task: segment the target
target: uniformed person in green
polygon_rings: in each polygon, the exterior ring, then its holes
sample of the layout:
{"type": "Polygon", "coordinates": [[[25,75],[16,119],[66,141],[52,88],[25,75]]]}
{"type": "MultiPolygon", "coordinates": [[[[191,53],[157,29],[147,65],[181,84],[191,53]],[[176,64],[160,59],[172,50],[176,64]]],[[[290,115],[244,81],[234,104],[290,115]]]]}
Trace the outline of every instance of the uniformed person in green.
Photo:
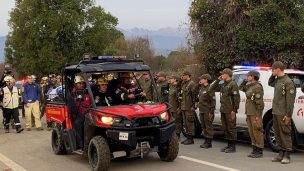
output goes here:
{"type": "Polygon", "coordinates": [[[195,122],[194,124],[195,116],[195,104],[197,96],[197,87],[194,81],[191,80],[191,73],[188,71],[184,71],[183,74],[182,78],[183,80],[181,88],[181,109],[184,119],[185,117],[185,122],[184,120],[187,135],[186,140],[182,142],[182,144],[187,145],[194,144],[193,135],[194,137],[195,131],[195,122]]]}
{"type": "Polygon", "coordinates": [[[244,79],[240,86],[240,90],[244,92],[245,92],[246,98],[246,104],[245,106],[247,118],[246,119],[248,127],[248,131],[251,139],[251,143],[253,148],[253,151],[247,156],[250,157],[255,158],[259,158],[263,156],[264,141],[263,130],[262,113],[263,115],[264,104],[263,97],[264,93],[262,85],[258,82],[260,75],[258,71],[252,70],[253,71],[249,71],[247,75],[247,79],[244,79]]]}
{"type": "Polygon", "coordinates": [[[169,98],[169,103],[171,106],[170,112],[171,112],[175,120],[176,129],[176,133],[179,138],[182,128],[182,115],[180,111],[180,103],[178,99],[180,90],[180,86],[178,85],[179,79],[177,76],[173,75],[171,76],[170,76],[168,81],[169,83],[169,93],[168,100],[169,98]]]}
{"type": "Polygon", "coordinates": [[[199,82],[200,88],[198,96],[199,103],[198,101],[198,106],[200,113],[200,118],[205,138],[204,144],[200,145],[201,148],[211,148],[212,146],[212,141],[214,133],[213,130],[213,125],[212,125],[214,118],[214,113],[216,102],[215,94],[214,91],[209,91],[211,81],[211,77],[209,74],[205,74],[200,77],[199,82]]]}
{"type": "Polygon", "coordinates": [[[167,76],[166,73],[165,73],[161,71],[162,72],[160,72],[156,75],[157,77],[156,83],[157,87],[157,91],[160,96],[160,100],[163,101],[168,101],[167,97],[168,93],[168,83],[166,77],[167,76]]]}
{"type": "Polygon", "coordinates": [[[145,94],[146,94],[146,100],[149,101],[153,101],[153,92],[152,81],[149,73],[147,72],[143,72],[141,77],[138,79],[140,86],[145,94]]]}
{"type": "Polygon", "coordinates": [[[275,138],[278,145],[280,149],[278,156],[275,157],[271,160],[274,162],[281,162],[282,164],[286,164],[290,163],[290,153],[292,150],[291,126],[291,122],[296,94],[296,90],[295,86],[293,82],[284,72],[284,64],[279,61],[275,61],[272,66],[272,75],[269,79],[269,86],[274,87],[274,94],[272,106],[273,120],[273,125],[275,134],[275,138]]]}
{"type": "Polygon", "coordinates": [[[237,151],[235,146],[237,138],[236,123],[236,115],[239,107],[240,99],[239,90],[238,86],[236,82],[232,80],[232,70],[228,68],[226,68],[221,72],[221,76],[212,84],[210,89],[213,91],[220,91],[221,95],[220,99],[221,107],[220,106],[221,117],[222,127],[225,134],[225,137],[228,141],[228,145],[220,150],[222,151],[220,152],[231,153],[237,151]],[[224,81],[224,83],[220,84],[221,81],[224,81]]]}

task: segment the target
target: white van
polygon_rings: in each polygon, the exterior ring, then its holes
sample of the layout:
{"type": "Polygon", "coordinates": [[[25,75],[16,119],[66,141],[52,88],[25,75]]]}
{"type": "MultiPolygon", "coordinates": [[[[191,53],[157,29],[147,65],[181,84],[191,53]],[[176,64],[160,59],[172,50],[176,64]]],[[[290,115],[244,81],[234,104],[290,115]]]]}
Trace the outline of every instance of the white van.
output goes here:
{"type": "MultiPolygon", "coordinates": [[[[251,70],[257,70],[260,74],[260,81],[263,86],[264,90],[264,98],[265,106],[263,114],[263,120],[265,136],[266,141],[269,145],[272,150],[277,151],[278,149],[275,139],[274,135],[274,131],[272,125],[272,102],[273,98],[274,88],[268,85],[268,80],[272,73],[271,67],[255,67],[239,66],[235,66],[233,73],[233,80],[239,85],[247,77],[247,73],[251,70]]],[[[292,118],[293,119],[292,128],[294,147],[304,146],[304,94],[301,90],[301,86],[304,81],[304,71],[293,69],[286,69],[285,72],[294,82],[296,86],[297,90],[296,98],[292,118]]],[[[241,100],[240,105],[237,116],[237,125],[238,131],[247,131],[247,127],[245,109],[245,104],[246,98],[245,93],[240,91],[241,100]]],[[[216,91],[216,103],[215,118],[213,123],[215,126],[221,126],[220,113],[220,93],[216,91]]]]}

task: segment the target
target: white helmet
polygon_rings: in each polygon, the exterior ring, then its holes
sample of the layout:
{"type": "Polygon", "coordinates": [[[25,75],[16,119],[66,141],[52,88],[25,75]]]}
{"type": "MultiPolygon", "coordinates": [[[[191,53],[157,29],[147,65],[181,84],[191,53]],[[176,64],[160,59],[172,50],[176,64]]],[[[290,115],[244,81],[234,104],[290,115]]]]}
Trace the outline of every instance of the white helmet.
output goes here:
{"type": "Polygon", "coordinates": [[[31,75],[32,79],[35,81],[37,78],[35,75],[31,75]]]}
{"type": "Polygon", "coordinates": [[[81,76],[75,76],[74,83],[75,81],[75,84],[80,82],[84,82],[84,78],[81,76]]]}
{"type": "Polygon", "coordinates": [[[4,78],[4,82],[8,82],[13,79],[15,79],[11,76],[9,75],[4,78]]]}

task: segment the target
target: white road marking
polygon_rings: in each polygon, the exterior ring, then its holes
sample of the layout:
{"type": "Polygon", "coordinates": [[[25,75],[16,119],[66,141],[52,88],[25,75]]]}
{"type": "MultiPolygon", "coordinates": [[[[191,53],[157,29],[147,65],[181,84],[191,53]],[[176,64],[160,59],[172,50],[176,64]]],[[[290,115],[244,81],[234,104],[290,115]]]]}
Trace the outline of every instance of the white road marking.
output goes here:
{"type": "Polygon", "coordinates": [[[13,161],[2,154],[0,152],[0,161],[6,165],[7,166],[14,171],[28,171],[13,161]]]}
{"type": "Polygon", "coordinates": [[[224,170],[231,171],[241,171],[233,168],[231,168],[227,167],[213,163],[201,160],[200,160],[193,158],[185,156],[178,156],[178,158],[179,158],[190,161],[205,165],[217,168],[224,170]]]}

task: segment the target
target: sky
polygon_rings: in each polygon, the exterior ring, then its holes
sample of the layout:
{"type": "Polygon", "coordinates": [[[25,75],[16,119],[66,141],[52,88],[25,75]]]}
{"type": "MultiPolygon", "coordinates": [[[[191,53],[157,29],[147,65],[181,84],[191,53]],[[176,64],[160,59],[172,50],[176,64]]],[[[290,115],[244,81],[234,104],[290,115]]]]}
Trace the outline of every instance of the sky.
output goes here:
{"type": "MultiPolygon", "coordinates": [[[[187,15],[191,0],[95,0],[96,4],[101,6],[107,11],[119,19],[119,23],[118,27],[124,29],[128,29],[136,27],[141,28],[156,30],[160,28],[169,27],[177,28],[180,27],[184,27],[188,20],[188,16],[187,15]]],[[[4,36],[9,32],[9,28],[7,24],[9,17],[9,12],[13,8],[15,3],[14,0],[0,0],[0,36],[4,36]]]]}

